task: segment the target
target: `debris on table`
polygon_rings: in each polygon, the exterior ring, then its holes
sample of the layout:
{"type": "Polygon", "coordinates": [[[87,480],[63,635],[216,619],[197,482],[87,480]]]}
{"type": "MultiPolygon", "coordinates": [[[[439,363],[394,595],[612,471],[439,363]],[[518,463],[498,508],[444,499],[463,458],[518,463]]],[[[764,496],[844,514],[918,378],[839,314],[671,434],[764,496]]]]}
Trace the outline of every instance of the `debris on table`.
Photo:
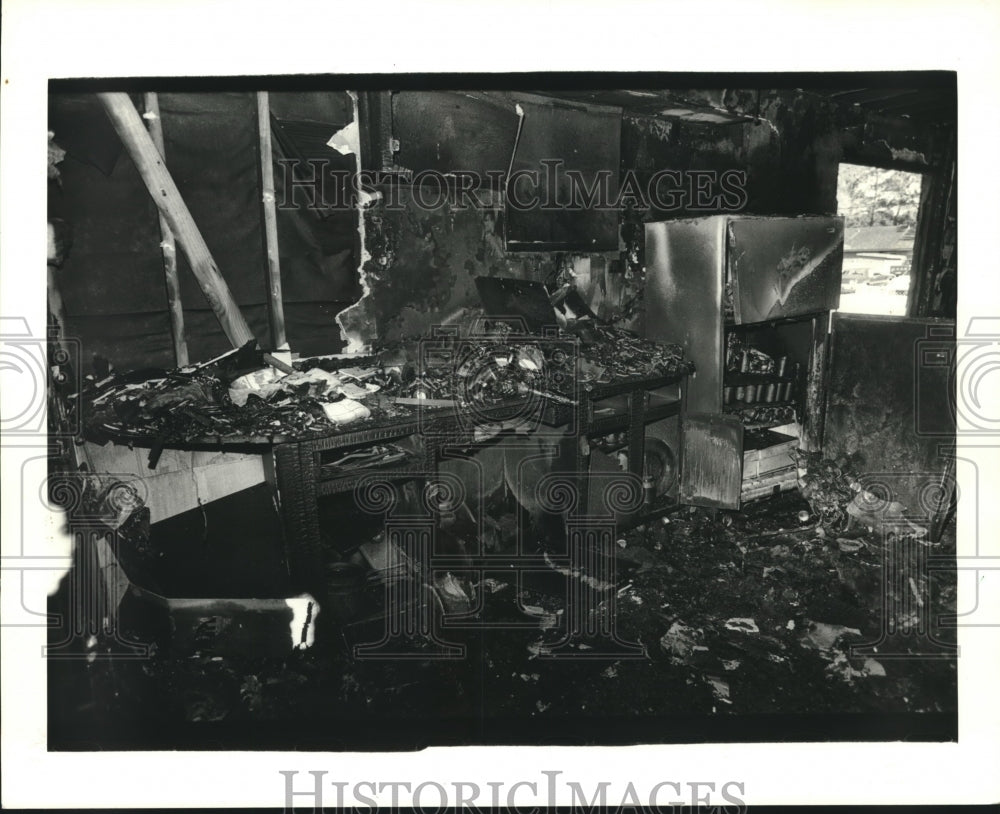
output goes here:
{"type": "Polygon", "coordinates": [[[345,397],[332,402],[324,403],[322,407],[325,417],[333,424],[337,426],[345,426],[370,417],[372,411],[363,404],[350,398],[345,397]]]}
{"type": "Polygon", "coordinates": [[[581,342],[581,382],[590,381],[588,374],[595,383],[607,383],[622,378],[666,375],[684,370],[693,371],[692,363],[683,359],[683,350],[677,344],[663,344],[640,338],[636,334],[620,328],[587,321],[573,323],[568,329],[579,337],[581,342]]]}
{"type": "Polygon", "coordinates": [[[516,404],[533,398],[562,408],[576,404],[576,383],[608,383],[624,378],[682,374],[693,369],[678,346],[654,343],[617,328],[588,323],[554,337],[522,337],[507,335],[464,337],[431,337],[411,345],[386,349],[377,354],[346,357],[315,357],[294,361],[291,374],[266,363],[267,355],[249,345],[204,363],[170,371],[140,371],[110,376],[100,382],[92,382],[76,397],[89,435],[95,439],[141,440],[162,445],[225,440],[250,443],[318,437],[368,423],[413,417],[416,410],[435,407],[469,409],[516,404]]]}

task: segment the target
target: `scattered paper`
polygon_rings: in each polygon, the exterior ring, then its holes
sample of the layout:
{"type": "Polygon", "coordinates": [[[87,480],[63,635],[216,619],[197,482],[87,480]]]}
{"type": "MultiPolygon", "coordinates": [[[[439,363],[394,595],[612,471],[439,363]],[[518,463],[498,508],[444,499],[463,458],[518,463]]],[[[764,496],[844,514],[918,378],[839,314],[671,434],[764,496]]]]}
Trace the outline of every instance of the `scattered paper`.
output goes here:
{"type": "Polygon", "coordinates": [[[349,398],[345,398],[336,402],[323,404],[324,413],[329,420],[339,425],[344,425],[368,418],[371,414],[370,410],[362,404],[349,398]]]}
{"type": "Polygon", "coordinates": [[[730,630],[751,633],[759,633],[759,629],[755,621],[751,618],[730,618],[725,623],[725,627],[730,630]]]}

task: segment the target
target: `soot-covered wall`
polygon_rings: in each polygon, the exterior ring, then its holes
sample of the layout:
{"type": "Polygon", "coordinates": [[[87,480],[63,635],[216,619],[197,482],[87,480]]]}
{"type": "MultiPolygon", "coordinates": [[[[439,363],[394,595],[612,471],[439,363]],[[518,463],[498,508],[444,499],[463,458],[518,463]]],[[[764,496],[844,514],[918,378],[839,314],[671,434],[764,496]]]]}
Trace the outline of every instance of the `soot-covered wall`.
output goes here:
{"type": "MultiPolygon", "coordinates": [[[[435,325],[481,304],[474,281],[477,276],[501,276],[544,281],[565,264],[572,264],[594,310],[608,316],[632,297],[617,261],[619,245],[617,212],[593,209],[566,213],[528,212],[511,223],[500,196],[484,182],[472,196],[437,195],[418,183],[382,188],[384,200],[365,213],[366,255],[361,276],[369,291],[359,304],[339,317],[354,347],[372,347],[420,335],[435,325]],[[505,233],[522,250],[508,251],[505,233]]],[[[551,156],[590,179],[597,170],[606,170],[617,184],[620,128],[619,110],[552,103],[535,96],[504,92],[407,92],[392,95],[392,134],[397,142],[396,169],[408,171],[414,180],[429,172],[437,176],[473,172],[479,179],[538,166],[539,159],[551,156]]]]}
{"type": "MultiPolygon", "coordinates": [[[[612,213],[619,239],[595,251],[586,240],[588,228],[603,229],[608,216],[582,219],[580,246],[542,251],[508,251],[504,241],[504,209],[500,197],[484,191],[479,207],[415,206],[413,186],[396,188],[397,207],[378,202],[363,213],[363,246],[355,211],[319,214],[279,208],[279,236],[288,338],[295,352],[314,354],[375,347],[421,335],[432,326],[480,305],[474,281],[478,275],[509,276],[544,281],[569,263],[577,273],[580,290],[597,313],[633,325],[642,289],[642,221],[726,212],[727,200],[699,207],[690,195],[679,197],[670,209],[635,207],[612,213]]],[[[695,123],[603,107],[593,121],[620,121],[615,182],[631,173],[640,185],[658,170],[744,172],[743,212],[778,215],[835,214],[839,162],[898,163],[939,173],[944,137],[914,123],[844,108],[804,90],[706,92],[705,99],[751,119],[721,124],[695,123]]],[[[120,368],[172,364],[156,209],[93,96],[55,93],[51,100],[50,127],[69,154],[60,165],[61,185],[50,183],[50,211],[73,225],[76,243],[58,276],[67,312],[67,333],[83,340],[85,360],[95,352],[108,357],[120,368]]],[[[256,337],[268,344],[254,93],[164,94],[160,96],[168,165],[256,337]]],[[[517,93],[410,91],[394,95],[396,163],[406,170],[508,172],[518,126],[517,93]]],[[[278,120],[277,157],[307,141],[306,153],[325,150],[325,139],[353,120],[352,101],[346,92],[272,93],[272,111],[278,120]]],[[[191,360],[204,359],[227,349],[227,343],[184,261],[180,269],[191,360]]],[[[592,136],[578,121],[580,107],[553,101],[553,110],[572,109],[579,139],[558,140],[565,150],[589,155],[592,136]]],[[[535,95],[522,108],[548,103],[535,95]]],[[[285,169],[275,166],[279,186],[285,169]]],[[[362,131],[361,145],[372,142],[362,131]]]]}
{"type": "MultiPolygon", "coordinates": [[[[727,210],[733,200],[697,201],[691,193],[674,196],[671,209],[627,207],[616,215],[620,223],[619,251],[588,253],[583,242],[576,252],[509,252],[502,237],[503,207],[495,197],[482,209],[429,208],[413,203],[413,190],[403,188],[396,207],[377,205],[365,213],[367,255],[361,272],[369,293],[340,319],[358,346],[376,345],[418,335],[460,309],[480,304],[473,280],[478,275],[512,276],[543,281],[569,258],[576,269],[590,270],[579,278],[585,297],[602,316],[624,315],[627,325],[642,289],[643,221],[716,214],[727,210]]],[[[837,175],[841,160],[881,163],[906,160],[915,168],[936,172],[942,138],[914,123],[841,107],[815,93],[786,91],[731,91],[706,94],[706,98],[750,119],[724,124],[694,123],[621,112],[619,178],[632,174],[641,188],[657,170],[743,172],[745,195],[739,211],[768,215],[834,214],[837,210],[837,175]]],[[[394,105],[398,163],[410,171],[471,169],[481,172],[507,168],[517,123],[510,94],[426,93],[410,92],[394,105]]]]}
{"type": "MultiPolygon", "coordinates": [[[[60,179],[49,183],[49,215],[69,222],[74,244],[56,276],[66,316],[65,334],[81,342],[86,373],[93,355],[105,356],[117,369],[174,365],[167,310],[157,211],[131,160],[123,150],[94,94],[54,92],[50,97],[49,127],[67,156],[58,165],[60,179]]],[[[249,92],[159,93],[167,166],[248,323],[262,346],[271,347],[265,293],[266,255],[264,248],[256,96],[249,92]]],[[[302,210],[286,208],[277,212],[286,327],[291,347],[306,353],[331,353],[343,347],[335,315],[359,297],[355,218],[348,212],[348,225],[302,210]]],[[[230,347],[179,248],[178,263],[187,342],[191,361],[206,360],[230,347]]],[[[323,104],[310,104],[309,111],[330,120],[330,133],[345,124],[343,94],[322,94],[323,104]]],[[[302,115],[301,106],[275,96],[275,113],[302,115]]],[[[142,112],[142,94],[132,96],[142,112]]]]}

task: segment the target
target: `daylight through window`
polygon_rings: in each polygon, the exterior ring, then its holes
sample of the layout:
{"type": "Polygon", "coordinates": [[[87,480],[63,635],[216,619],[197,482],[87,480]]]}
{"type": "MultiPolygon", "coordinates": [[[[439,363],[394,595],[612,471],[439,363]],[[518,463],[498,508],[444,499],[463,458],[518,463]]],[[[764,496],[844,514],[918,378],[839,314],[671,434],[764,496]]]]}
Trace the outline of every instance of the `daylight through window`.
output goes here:
{"type": "Polygon", "coordinates": [[[844,258],[840,310],[853,313],[892,315],[901,316],[906,314],[907,298],[911,282],[911,266],[923,175],[917,173],[842,163],[839,168],[838,185],[838,213],[845,218],[844,258]]]}

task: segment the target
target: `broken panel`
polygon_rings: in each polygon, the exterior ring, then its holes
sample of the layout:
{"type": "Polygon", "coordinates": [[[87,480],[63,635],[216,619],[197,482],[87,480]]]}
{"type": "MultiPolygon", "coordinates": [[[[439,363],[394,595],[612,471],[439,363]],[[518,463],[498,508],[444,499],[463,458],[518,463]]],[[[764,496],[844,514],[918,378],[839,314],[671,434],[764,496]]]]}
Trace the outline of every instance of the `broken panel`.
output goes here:
{"type": "Polygon", "coordinates": [[[619,212],[615,207],[602,203],[601,199],[614,200],[618,194],[620,155],[621,112],[619,108],[579,107],[552,102],[536,103],[522,101],[523,124],[512,162],[506,209],[506,247],[508,251],[617,251],[619,247],[619,212]],[[591,189],[597,197],[589,204],[585,198],[591,189]]]}
{"type": "Polygon", "coordinates": [[[905,517],[931,526],[933,538],[949,510],[954,490],[948,447],[954,447],[954,400],[953,395],[954,321],[840,314],[836,313],[833,322],[823,454],[834,460],[844,460],[861,476],[862,485],[887,507],[898,502],[905,517]]]}
{"type": "Polygon", "coordinates": [[[680,490],[680,503],[698,506],[731,509],[740,507],[743,457],[743,426],[737,418],[716,414],[688,414],[682,421],[682,448],[680,490]]]}

